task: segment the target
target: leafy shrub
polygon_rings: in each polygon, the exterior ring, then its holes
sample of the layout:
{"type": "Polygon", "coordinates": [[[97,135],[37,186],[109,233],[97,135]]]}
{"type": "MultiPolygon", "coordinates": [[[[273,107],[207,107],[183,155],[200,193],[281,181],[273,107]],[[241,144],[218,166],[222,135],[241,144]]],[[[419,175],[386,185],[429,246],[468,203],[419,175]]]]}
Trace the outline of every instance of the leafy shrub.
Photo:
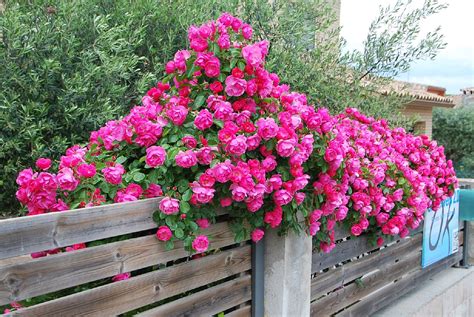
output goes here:
{"type": "Polygon", "coordinates": [[[457,173],[459,177],[474,178],[474,109],[469,107],[461,107],[463,108],[445,109],[435,108],[433,114],[433,138],[437,140],[445,149],[446,156],[453,161],[457,173]]]}
{"type": "MultiPolygon", "coordinates": [[[[0,210],[15,213],[18,205],[14,203],[14,177],[20,169],[31,165],[36,158],[43,156],[58,158],[68,143],[84,142],[87,138],[87,131],[94,130],[107,121],[124,114],[139,101],[138,97],[146,91],[145,87],[155,83],[165,62],[187,42],[186,33],[188,26],[216,18],[220,12],[229,11],[258,27],[255,31],[255,39],[269,39],[272,43],[267,63],[269,70],[277,73],[295,89],[306,92],[310,102],[326,106],[333,112],[341,111],[347,106],[354,106],[370,115],[389,118],[398,125],[406,124],[399,115],[399,109],[404,100],[394,96],[381,96],[377,89],[385,81],[373,79],[370,84],[363,79],[367,76],[393,74],[408,64],[399,65],[396,61],[411,61],[436,52],[440,39],[431,41],[431,46],[423,45],[422,54],[412,40],[416,37],[417,21],[396,14],[410,11],[397,9],[384,11],[381,15],[398,19],[408,37],[390,36],[393,28],[382,18],[370,33],[363,53],[352,52],[340,54],[344,43],[337,38],[338,29],[333,27],[334,18],[327,1],[245,0],[205,0],[197,1],[115,0],[49,1],[39,0],[32,3],[7,1],[6,10],[0,17],[1,42],[0,47],[0,184],[0,210]]],[[[426,15],[437,11],[437,6],[428,3],[421,11],[426,15]]]]}
{"type": "Polygon", "coordinates": [[[167,76],[143,97],[141,106],[136,106],[122,119],[109,121],[106,125],[91,134],[89,143],[85,146],[76,145],[68,149],[57,164],[46,158],[36,161],[36,172],[29,168],[19,173],[17,197],[32,215],[115,202],[124,202],[164,195],[153,218],[158,224],[157,238],[172,248],[174,240],[183,240],[186,250],[202,253],[208,249],[208,237],[200,234],[200,228],[207,228],[215,219],[220,205],[230,213],[236,243],[251,237],[256,242],[262,238],[266,229],[277,228],[282,232],[304,230],[313,236],[321,250],[328,253],[335,245],[335,223],[343,223],[355,237],[367,231],[374,237],[405,235],[419,226],[428,207],[436,210],[443,200],[454,193],[456,180],[451,162],[446,160],[442,148],[425,136],[413,136],[401,128],[390,129],[386,120],[377,120],[363,115],[354,108],[349,108],[342,114],[331,116],[327,109],[309,104],[304,94],[290,91],[288,86],[280,82],[278,75],[265,70],[269,41],[251,42],[253,28],[225,12],[220,18],[189,30],[190,49],[178,51],[166,65],[167,76]],[[304,225],[297,219],[306,218],[304,225]]]}

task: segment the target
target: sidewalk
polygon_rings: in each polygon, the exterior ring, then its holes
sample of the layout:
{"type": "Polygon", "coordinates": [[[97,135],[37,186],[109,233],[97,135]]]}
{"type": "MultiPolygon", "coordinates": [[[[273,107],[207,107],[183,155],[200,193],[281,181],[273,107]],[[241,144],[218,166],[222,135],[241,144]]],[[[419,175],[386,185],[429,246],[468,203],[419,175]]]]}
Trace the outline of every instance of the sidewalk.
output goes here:
{"type": "Polygon", "coordinates": [[[417,289],[403,296],[393,304],[388,307],[377,312],[374,316],[387,317],[397,317],[414,316],[418,317],[433,316],[453,317],[474,316],[474,266],[468,269],[460,268],[451,268],[440,273],[419,285],[417,289]]]}

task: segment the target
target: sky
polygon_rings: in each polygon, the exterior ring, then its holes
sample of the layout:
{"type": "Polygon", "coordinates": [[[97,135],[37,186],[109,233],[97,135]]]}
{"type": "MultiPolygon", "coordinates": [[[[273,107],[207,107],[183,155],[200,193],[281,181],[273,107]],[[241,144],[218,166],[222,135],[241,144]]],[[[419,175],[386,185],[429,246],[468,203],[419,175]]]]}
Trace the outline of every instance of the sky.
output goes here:
{"type": "MultiPolygon", "coordinates": [[[[441,12],[423,21],[421,25],[422,33],[432,30],[441,25],[441,31],[445,36],[446,48],[440,52],[434,60],[428,60],[420,61],[413,65],[409,72],[399,75],[397,79],[406,81],[438,86],[446,88],[448,94],[459,94],[461,88],[474,87],[474,0],[444,0],[449,6],[441,12]]],[[[341,36],[347,40],[347,49],[361,49],[371,22],[378,14],[379,6],[394,4],[397,0],[341,0],[341,36]]],[[[425,0],[413,0],[413,5],[421,7],[425,0]]]]}

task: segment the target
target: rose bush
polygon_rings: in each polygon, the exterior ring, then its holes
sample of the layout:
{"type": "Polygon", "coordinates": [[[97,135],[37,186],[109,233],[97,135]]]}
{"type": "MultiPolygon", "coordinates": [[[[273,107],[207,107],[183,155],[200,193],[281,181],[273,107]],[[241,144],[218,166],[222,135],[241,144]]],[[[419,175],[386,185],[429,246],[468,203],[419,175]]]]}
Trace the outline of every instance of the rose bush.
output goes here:
{"type": "Polygon", "coordinates": [[[111,121],[97,131],[92,132],[89,143],[84,146],[76,145],[68,149],[58,162],[52,163],[46,158],[39,159],[35,170],[26,168],[18,176],[17,200],[28,207],[29,215],[163,196],[153,217],[159,228],[155,236],[172,248],[175,239],[184,240],[185,249],[204,252],[211,241],[200,230],[215,221],[217,208],[224,208],[230,215],[237,242],[249,237],[256,241],[262,239],[267,228],[277,228],[283,233],[290,229],[303,230],[312,236],[321,250],[328,253],[335,245],[334,230],[336,223],[342,223],[355,237],[368,231],[382,244],[384,235],[405,236],[419,225],[427,208],[437,209],[442,200],[452,195],[457,183],[451,161],[446,161],[443,148],[427,137],[411,135],[401,128],[390,128],[387,121],[367,117],[351,107],[341,114],[331,115],[328,110],[309,105],[304,94],[291,91],[287,85],[280,83],[278,75],[267,71],[264,66],[270,43],[266,41],[251,43],[252,27],[225,12],[217,20],[189,28],[190,49],[177,52],[174,58],[165,65],[166,76],[142,98],[142,105],[136,106],[122,119],[111,121]]]}

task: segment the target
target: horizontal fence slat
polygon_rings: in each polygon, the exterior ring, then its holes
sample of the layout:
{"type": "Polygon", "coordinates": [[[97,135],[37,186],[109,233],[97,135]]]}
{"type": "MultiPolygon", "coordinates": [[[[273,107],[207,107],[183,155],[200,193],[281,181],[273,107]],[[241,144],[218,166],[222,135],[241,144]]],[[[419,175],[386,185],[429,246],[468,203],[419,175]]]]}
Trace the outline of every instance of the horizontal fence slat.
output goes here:
{"type": "Polygon", "coordinates": [[[367,236],[361,236],[359,237],[354,237],[348,240],[338,243],[334,249],[329,254],[324,252],[314,253],[312,257],[312,273],[314,273],[332,266],[336,264],[352,258],[357,256],[363,253],[379,248],[380,247],[369,244],[367,236]]]}
{"type": "MultiPolygon", "coordinates": [[[[17,263],[0,267],[0,305],[48,293],[119,274],[189,256],[189,252],[185,251],[181,241],[176,242],[173,250],[166,250],[164,243],[159,241],[154,235],[115,242],[72,252],[68,252],[36,259],[26,258],[18,259],[17,263]]],[[[227,223],[218,223],[203,231],[211,237],[210,249],[220,248],[234,243],[234,236],[227,223]]]]}
{"type": "Polygon", "coordinates": [[[459,262],[462,258],[462,252],[458,252],[424,269],[419,269],[403,277],[398,281],[389,285],[378,291],[369,295],[354,305],[337,314],[338,317],[366,316],[374,313],[396,301],[401,296],[413,290],[424,281],[425,281],[444,270],[459,262]]]}
{"type": "Polygon", "coordinates": [[[250,300],[251,298],[251,275],[246,275],[239,278],[214,286],[204,290],[157,307],[136,315],[141,317],[164,316],[168,317],[177,316],[210,316],[221,312],[250,300]]]}
{"type": "Polygon", "coordinates": [[[249,305],[250,306],[245,306],[241,308],[235,310],[227,314],[225,314],[225,316],[232,317],[250,317],[251,315],[251,306],[249,305]]]}
{"type": "Polygon", "coordinates": [[[328,315],[333,314],[357,301],[361,298],[369,294],[384,285],[388,284],[412,270],[414,270],[420,265],[421,257],[421,252],[417,249],[416,249],[401,260],[393,265],[382,267],[377,271],[361,278],[358,283],[353,283],[343,287],[318,300],[314,301],[311,305],[311,315],[314,316],[328,315]]]}
{"type": "MultiPolygon", "coordinates": [[[[318,252],[313,253],[312,258],[312,274],[324,269],[328,268],[336,264],[350,259],[367,252],[375,250],[379,248],[377,245],[373,245],[369,243],[367,235],[363,235],[356,237],[352,236],[350,239],[337,243],[334,249],[329,254],[322,252],[316,253],[318,252]]],[[[422,231],[422,225],[411,232],[411,236],[415,235],[422,231]]],[[[386,239],[386,242],[395,241],[397,237],[393,237],[390,239],[386,239]]]]}
{"type": "Polygon", "coordinates": [[[88,208],[10,219],[0,221],[0,259],[68,246],[77,243],[86,242],[149,229],[157,227],[152,218],[153,212],[158,209],[158,204],[161,198],[153,198],[138,201],[106,205],[88,208]]]}
{"type": "Polygon", "coordinates": [[[422,234],[418,234],[413,237],[403,239],[399,243],[384,248],[379,251],[355,260],[323,273],[318,274],[311,282],[311,301],[333,290],[342,286],[363,275],[380,268],[388,263],[392,263],[402,258],[413,250],[421,247],[422,238],[422,234]]]}
{"type": "Polygon", "coordinates": [[[122,281],[102,286],[16,311],[11,315],[18,316],[103,316],[119,314],[136,309],[205,285],[251,269],[251,247],[247,245],[218,253],[180,264],[141,275],[122,281]]]}

